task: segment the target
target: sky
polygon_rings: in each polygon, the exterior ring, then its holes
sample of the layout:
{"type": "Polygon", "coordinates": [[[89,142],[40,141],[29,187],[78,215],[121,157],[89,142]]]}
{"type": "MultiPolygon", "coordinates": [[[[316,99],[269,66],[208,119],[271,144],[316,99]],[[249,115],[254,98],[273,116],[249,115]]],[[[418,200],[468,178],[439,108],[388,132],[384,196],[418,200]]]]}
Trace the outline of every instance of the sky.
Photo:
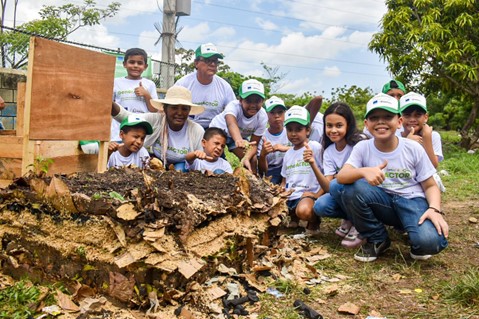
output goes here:
{"type": "MultiPolygon", "coordinates": [[[[386,65],[378,55],[367,50],[373,34],[379,31],[380,21],[386,10],[385,1],[379,0],[191,0],[191,15],[179,17],[177,47],[195,50],[200,44],[211,42],[225,55],[224,61],[233,71],[246,75],[267,77],[261,62],[279,71],[285,78],[276,86],[279,93],[301,94],[307,92],[329,96],[332,89],[356,85],[362,88],[370,87],[376,94],[390,78],[386,65]]],[[[101,25],[81,28],[70,36],[69,40],[106,48],[126,50],[131,47],[142,47],[155,59],[161,60],[161,43],[154,45],[160,35],[154,24],[162,25],[163,0],[117,0],[122,5],[116,16],[102,21],[101,25]]],[[[38,13],[42,5],[83,4],[78,0],[20,0],[17,12],[17,24],[39,18],[38,13]]],[[[97,8],[104,8],[112,1],[96,0],[97,8]]],[[[11,21],[11,10],[7,10],[6,25],[11,21]]]]}

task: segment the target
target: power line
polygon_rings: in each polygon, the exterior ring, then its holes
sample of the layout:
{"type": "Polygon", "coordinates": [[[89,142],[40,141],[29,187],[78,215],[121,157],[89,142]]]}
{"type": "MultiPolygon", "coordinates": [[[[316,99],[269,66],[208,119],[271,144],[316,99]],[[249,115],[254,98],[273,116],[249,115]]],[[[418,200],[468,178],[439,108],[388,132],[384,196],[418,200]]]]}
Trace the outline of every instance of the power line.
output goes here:
{"type": "MultiPolygon", "coordinates": [[[[278,15],[273,14],[260,11],[250,10],[240,8],[232,7],[216,4],[208,3],[204,3],[196,1],[193,2],[195,2],[202,5],[218,7],[232,10],[237,11],[252,13],[269,16],[278,18],[291,20],[310,23],[320,25],[337,27],[338,25],[329,24],[297,18],[278,15]]],[[[343,28],[344,28],[351,31],[358,31],[365,32],[367,31],[361,30],[360,30],[343,26],[343,28]]]]}

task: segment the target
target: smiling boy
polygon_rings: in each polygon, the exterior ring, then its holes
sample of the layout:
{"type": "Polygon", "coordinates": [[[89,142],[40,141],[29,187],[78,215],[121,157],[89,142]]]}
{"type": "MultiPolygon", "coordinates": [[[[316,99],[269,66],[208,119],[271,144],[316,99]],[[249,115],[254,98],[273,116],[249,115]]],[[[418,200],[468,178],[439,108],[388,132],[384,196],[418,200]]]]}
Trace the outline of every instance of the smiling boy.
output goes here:
{"type": "Polygon", "coordinates": [[[121,122],[119,135],[122,140],[122,144],[118,147],[117,151],[113,152],[110,156],[107,166],[107,168],[134,165],[142,169],[148,161],[150,157],[147,151],[143,146],[146,135],[152,134],[153,130],[149,122],[148,122],[139,115],[134,114],[128,116],[121,122]]]}
{"type": "Polygon", "coordinates": [[[260,82],[254,79],[250,79],[243,82],[239,89],[239,100],[232,101],[228,104],[223,112],[213,118],[210,125],[212,127],[218,127],[225,130],[228,136],[227,144],[228,150],[234,153],[238,158],[242,160],[243,165],[252,172],[256,174],[257,158],[256,160],[257,146],[266,129],[268,118],[263,106],[265,96],[264,91],[264,85],[260,82]]]}
{"type": "Polygon", "coordinates": [[[417,260],[425,260],[447,247],[448,226],[441,211],[441,195],[433,176],[435,169],[427,157],[423,148],[416,142],[396,136],[396,130],[401,126],[402,120],[399,114],[398,101],[393,97],[383,94],[378,94],[368,101],[364,124],[372,135],[373,139],[362,141],[356,144],[349,158],[337,176],[338,183],[344,184],[343,190],[331,194],[352,219],[354,225],[366,242],[355,255],[356,260],[367,262],[376,260],[391,244],[385,225],[400,227],[407,231],[411,245],[410,257],[417,260]]]}
{"type": "MultiPolygon", "coordinates": [[[[134,113],[138,113],[157,112],[157,109],[152,106],[150,100],[158,98],[155,83],[150,80],[142,77],[143,72],[147,69],[147,54],[143,49],[137,48],[131,48],[126,51],[123,60],[123,65],[127,72],[127,76],[115,78],[114,82],[113,101],[123,106],[128,111],[134,113]]],[[[119,129],[119,123],[112,120],[111,131],[111,140],[118,143],[119,129]]],[[[117,145],[113,144],[109,150],[115,150],[117,145]]]]}

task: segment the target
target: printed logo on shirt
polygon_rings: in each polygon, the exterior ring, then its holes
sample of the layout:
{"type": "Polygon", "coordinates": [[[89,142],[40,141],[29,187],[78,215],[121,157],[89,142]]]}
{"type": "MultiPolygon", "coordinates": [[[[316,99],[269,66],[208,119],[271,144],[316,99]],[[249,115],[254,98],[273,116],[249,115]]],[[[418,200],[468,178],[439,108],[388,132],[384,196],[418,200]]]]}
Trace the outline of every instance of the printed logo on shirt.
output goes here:
{"type": "Polygon", "coordinates": [[[411,179],[412,177],[412,173],[410,170],[406,169],[387,169],[385,172],[385,176],[386,178],[397,179],[411,179]]]}
{"type": "Polygon", "coordinates": [[[202,102],[196,102],[196,104],[207,106],[210,106],[215,107],[219,106],[219,102],[217,101],[204,101],[202,102]]]}
{"type": "Polygon", "coordinates": [[[179,149],[169,146],[168,145],[168,150],[178,154],[185,155],[188,153],[188,149],[184,148],[183,149],[179,149]]]}

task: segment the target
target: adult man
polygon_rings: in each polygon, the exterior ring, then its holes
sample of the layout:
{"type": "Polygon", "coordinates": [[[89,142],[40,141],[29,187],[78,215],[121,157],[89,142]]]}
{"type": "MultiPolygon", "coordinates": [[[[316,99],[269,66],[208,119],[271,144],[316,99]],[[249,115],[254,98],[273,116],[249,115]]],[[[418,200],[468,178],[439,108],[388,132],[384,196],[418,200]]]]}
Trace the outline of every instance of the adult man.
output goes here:
{"type": "Polygon", "coordinates": [[[204,106],[205,110],[204,112],[193,117],[193,120],[204,128],[208,128],[213,117],[222,112],[227,104],[231,101],[237,98],[228,82],[216,75],[219,63],[219,59],[223,59],[223,56],[212,43],[199,45],[195,52],[195,66],[196,72],[187,75],[178,80],[175,85],[187,88],[192,92],[192,103],[204,106]]]}

